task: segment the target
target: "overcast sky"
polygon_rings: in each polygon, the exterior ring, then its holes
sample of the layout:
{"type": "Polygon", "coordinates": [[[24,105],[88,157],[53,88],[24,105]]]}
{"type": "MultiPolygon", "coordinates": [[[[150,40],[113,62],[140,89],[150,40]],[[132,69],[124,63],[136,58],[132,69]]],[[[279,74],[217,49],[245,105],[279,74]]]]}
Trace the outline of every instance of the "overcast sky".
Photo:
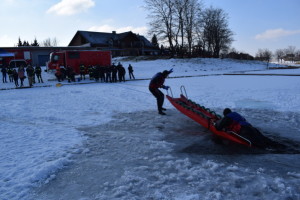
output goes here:
{"type": "MultiPolygon", "coordinates": [[[[152,38],[147,36],[148,25],[147,12],[144,8],[144,0],[0,0],[0,47],[7,47],[16,46],[19,37],[23,40],[31,42],[36,38],[39,42],[49,38],[55,38],[59,41],[59,46],[67,46],[78,29],[79,30],[106,32],[117,31],[117,33],[128,31],[145,35],[148,39],[152,38]]],[[[234,41],[232,45],[236,50],[248,53],[255,55],[258,49],[263,49],[267,48],[273,51],[293,46],[300,50],[300,0],[203,0],[206,7],[212,6],[217,8],[221,8],[229,15],[229,27],[234,33],[234,41]]]]}

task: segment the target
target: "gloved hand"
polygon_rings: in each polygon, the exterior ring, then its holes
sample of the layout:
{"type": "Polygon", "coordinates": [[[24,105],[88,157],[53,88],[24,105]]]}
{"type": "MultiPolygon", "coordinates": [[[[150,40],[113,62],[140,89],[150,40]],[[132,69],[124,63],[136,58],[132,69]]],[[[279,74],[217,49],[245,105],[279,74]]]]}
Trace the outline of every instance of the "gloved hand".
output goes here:
{"type": "Polygon", "coordinates": [[[167,90],[171,87],[168,86],[163,86],[163,89],[167,90]]]}

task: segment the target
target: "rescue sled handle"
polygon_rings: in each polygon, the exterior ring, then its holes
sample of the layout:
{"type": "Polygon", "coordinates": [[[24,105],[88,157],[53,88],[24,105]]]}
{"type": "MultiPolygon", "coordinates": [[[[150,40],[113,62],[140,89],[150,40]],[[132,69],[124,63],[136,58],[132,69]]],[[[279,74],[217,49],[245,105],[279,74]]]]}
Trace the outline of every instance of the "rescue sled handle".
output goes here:
{"type": "Polygon", "coordinates": [[[185,87],[183,84],[180,88],[181,94],[184,95],[185,95],[186,98],[188,98],[185,87]],[[183,92],[184,90],[185,94],[183,94],[182,90],[183,92]]]}
{"type": "MultiPolygon", "coordinates": [[[[185,88],[186,87],[182,85],[180,88],[181,94],[188,98],[187,93],[185,88]],[[184,95],[183,93],[184,90],[184,95]]],[[[170,86],[168,91],[167,89],[167,95],[169,95],[169,96],[173,97],[173,94],[170,86]],[[170,95],[169,94],[169,89],[170,91],[170,95]]]]}
{"type": "Polygon", "coordinates": [[[225,132],[230,133],[240,138],[249,143],[250,148],[252,145],[251,141],[244,137],[232,131],[227,131],[225,132]]]}
{"type": "Polygon", "coordinates": [[[172,97],[173,99],[173,94],[170,86],[169,89],[167,91],[167,95],[172,97]],[[170,89],[170,94],[172,95],[169,95],[169,91],[170,89]]]}

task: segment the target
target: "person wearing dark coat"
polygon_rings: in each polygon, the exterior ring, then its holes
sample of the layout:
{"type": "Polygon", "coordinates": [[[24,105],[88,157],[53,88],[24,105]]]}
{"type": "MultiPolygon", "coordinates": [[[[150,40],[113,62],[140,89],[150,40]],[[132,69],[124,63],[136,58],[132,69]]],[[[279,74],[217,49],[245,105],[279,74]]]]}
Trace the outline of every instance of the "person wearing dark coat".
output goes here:
{"type": "Polygon", "coordinates": [[[85,80],[86,68],[84,64],[81,64],[79,68],[80,70],[80,78],[81,80],[85,80]]]}
{"type": "Polygon", "coordinates": [[[94,79],[94,69],[92,65],[89,65],[88,67],[89,79],[92,80],[94,79]]]}
{"type": "Polygon", "coordinates": [[[110,66],[106,66],[105,69],[105,76],[106,80],[105,81],[106,83],[110,82],[111,84],[112,80],[111,77],[111,73],[112,71],[110,66]]]}
{"type": "Polygon", "coordinates": [[[7,73],[9,77],[9,81],[11,82],[14,82],[13,73],[13,68],[9,67],[8,66],[7,73]]]}
{"type": "Polygon", "coordinates": [[[218,130],[227,129],[232,131],[249,140],[254,146],[264,148],[267,146],[270,141],[269,139],[262,135],[262,133],[248,122],[247,122],[245,118],[238,113],[236,112],[232,112],[230,108],[225,108],[223,112],[224,118],[216,124],[217,131],[218,130]]]}
{"type": "Polygon", "coordinates": [[[61,81],[63,81],[67,78],[67,74],[66,69],[67,68],[63,67],[61,69],[60,67],[61,77],[61,81]]]}
{"type": "Polygon", "coordinates": [[[150,82],[149,86],[149,90],[157,100],[157,104],[158,112],[160,115],[166,115],[163,111],[167,110],[164,107],[163,109],[164,98],[164,94],[158,89],[161,88],[168,90],[169,88],[169,86],[165,86],[164,83],[169,74],[173,72],[172,69],[169,71],[165,70],[154,75],[150,82]]]}
{"type": "Polygon", "coordinates": [[[19,86],[18,82],[19,76],[17,71],[15,70],[17,69],[13,69],[13,73],[12,71],[13,75],[13,77],[16,88],[17,87],[19,86]]]}
{"type": "Polygon", "coordinates": [[[3,66],[1,70],[2,74],[2,77],[3,83],[7,83],[7,70],[5,66],[3,66]]]}
{"type": "Polygon", "coordinates": [[[100,66],[99,70],[100,76],[100,80],[102,83],[105,82],[105,67],[104,66],[100,66]]]}
{"type": "Polygon", "coordinates": [[[117,82],[117,74],[118,70],[116,65],[113,63],[111,68],[112,70],[112,82],[117,82]]]}
{"type": "Polygon", "coordinates": [[[30,65],[29,64],[26,70],[28,78],[29,83],[29,87],[32,87],[33,85],[33,81],[34,83],[33,79],[35,75],[34,70],[34,68],[30,65]]]}
{"type": "Polygon", "coordinates": [[[94,66],[94,78],[96,82],[99,82],[100,74],[100,67],[101,66],[98,65],[94,66]]]}
{"type": "Polygon", "coordinates": [[[41,67],[40,66],[36,66],[35,69],[35,73],[39,83],[43,83],[43,80],[41,75],[42,71],[41,67]]]}
{"type": "Polygon", "coordinates": [[[125,82],[125,78],[126,70],[125,69],[120,62],[119,62],[117,66],[118,74],[119,82],[123,82],[121,81],[125,82]]]}
{"type": "Polygon", "coordinates": [[[133,71],[134,71],[132,66],[130,63],[128,67],[129,77],[131,79],[135,79],[134,74],[133,76],[133,71]]]}
{"type": "Polygon", "coordinates": [[[67,66],[66,72],[69,84],[71,81],[75,82],[75,73],[72,67],[71,66],[67,66]]]}

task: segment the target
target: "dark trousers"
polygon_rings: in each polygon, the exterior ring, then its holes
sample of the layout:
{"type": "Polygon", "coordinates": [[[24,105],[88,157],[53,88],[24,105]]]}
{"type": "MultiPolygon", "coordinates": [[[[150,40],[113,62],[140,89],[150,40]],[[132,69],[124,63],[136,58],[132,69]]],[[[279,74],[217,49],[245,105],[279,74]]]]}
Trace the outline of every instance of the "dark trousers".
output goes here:
{"type": "Polygon", "coordinates": [[[133,76],[133,72],[129,72],[129,75],[130,79],[135,79],[134,74],[133,76]]]}
{"type": "Polygon", "coordinates": [[[43,83],[43,81],[41,75],[42,74],[36,74],[36,75],[38,79],[39,84],[40,82],[43,83]]]}
{"type": "Polygon", "coordinates": [[[159,112],[163,111],[162,110],[162,108],[164,101],[164,95],[159,89],[155,88],[156,89],[150,88],[149,89],[150,91],[157,100],[157,107],[159,112]]]}
{"type": "Polygon", "coordinates": [[[6,83],[7,81],[7,75],[6,74],[2,74],[3,78],[3,83],[6,83]]]}
{"type": "Polygon", "coordinates": [[[250,126],[242,126],[239,135],[240,135],[248,139],[253,143],[251,144],[258,147],[262,147],[262,148],[266,147],[268,143],[268,139],[258,130],[254,127],[250,126]]]}
{"type": "Polygon", "coordinates": [[[106,80],[105,81],[106,83],[111,82],[112,82],[111,75],[112,74],[108,73],[106,75],[106,80]]]}
{"type": "Polygon", "coordinates": [[[18,78],[14,78],[15,86],[18,87],[19,86],[18,82],[18,78]]]}

